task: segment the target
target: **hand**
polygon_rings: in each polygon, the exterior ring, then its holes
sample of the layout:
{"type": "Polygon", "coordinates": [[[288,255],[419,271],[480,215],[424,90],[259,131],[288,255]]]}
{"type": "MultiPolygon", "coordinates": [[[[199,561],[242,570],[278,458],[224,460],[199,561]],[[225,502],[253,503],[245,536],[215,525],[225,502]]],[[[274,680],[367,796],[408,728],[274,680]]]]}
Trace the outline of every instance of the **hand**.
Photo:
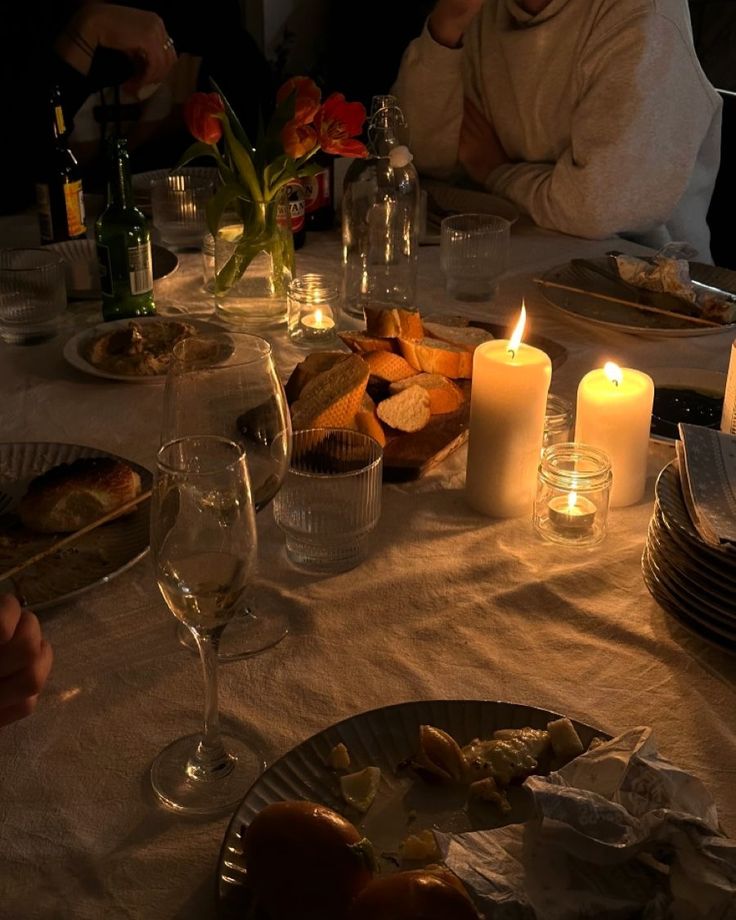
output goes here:
{"type": "Polygon", "coordinates": [[[16,598],[11,595],[0,595],[0,727],[29,715],[34,709],[51,667],[53,656],[51,646],[43,639],[39,622],[33,613],[22,609],[16,598]]]}
{"type": "Polygon", "coordinates": [[[464,103],[464,113],[459,140],[458,159],[468,175],[479,184],[483,184],[491,172],[500,165],[510,162],[500,142],[493,126],[466,96],[464,103]]]}
{"type": "Polygon", "coordinates": [[[429,30],[433,38],[439,43],[448,47],[454,48],[459,46],[465,32],[484,4],[484,0],[439,0],[429,17],[429,30]]]}
{"type": "Polygon", "coordinates": [[[102,2],[83,5],[69,23],[56,43],[57,52],[69,63],[84,74],[88,72],[95,49],[99,46],[123,52],[134,64],[135,74],[125,85],[134,95],[142,86],[160,83],[168,74],[177,59],[177,55],[163,20],[156,13],[102,2]]]}

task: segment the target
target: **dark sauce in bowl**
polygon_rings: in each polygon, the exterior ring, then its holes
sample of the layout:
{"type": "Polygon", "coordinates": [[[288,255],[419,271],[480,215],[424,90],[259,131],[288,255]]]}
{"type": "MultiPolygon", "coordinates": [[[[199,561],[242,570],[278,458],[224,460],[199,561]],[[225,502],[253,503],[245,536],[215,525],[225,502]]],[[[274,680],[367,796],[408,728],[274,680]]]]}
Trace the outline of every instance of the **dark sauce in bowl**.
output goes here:
{"type": "Polygon", "coordinates": [[[651,435],[674,440],[679,439],[678,426],[680,422],[718,429],[720,425],[724,399],[722,395],[704,392],[688,388],[663,386],[655,388],[651,427],[651,435]]]}

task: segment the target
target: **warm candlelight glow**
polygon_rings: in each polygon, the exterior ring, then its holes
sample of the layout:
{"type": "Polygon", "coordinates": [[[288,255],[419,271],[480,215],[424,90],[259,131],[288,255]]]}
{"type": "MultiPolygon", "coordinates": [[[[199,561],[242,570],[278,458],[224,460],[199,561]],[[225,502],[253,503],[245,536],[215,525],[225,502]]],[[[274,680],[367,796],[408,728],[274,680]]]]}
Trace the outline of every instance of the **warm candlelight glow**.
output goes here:
{"type": "Polygon", "coordinates": [[[315,326],[323,326],[323,315],[321,309],[316,309],[314,313],[315,326]]]}
{"type": "Polygon", "coordinates": [[[509,340],[507,351],[514,357],[520,345],[525,327],[526,313],[524,300],[523,299],[519,319],[515,328],[509,340]]]}
{"type": "Polygon", "coordinates": [[[604,366],[604,371],[609,380],[617,387],[621,385],[622,379],[622,372],[620,367],[615,362],[607,362],[604,366]]]}
{"type": "Polygon", "coordinates": [[[577,494],[575,491],[571,491],[568,495],[567,502],[569,511],[575,507],[577,499],[577,494]]]}

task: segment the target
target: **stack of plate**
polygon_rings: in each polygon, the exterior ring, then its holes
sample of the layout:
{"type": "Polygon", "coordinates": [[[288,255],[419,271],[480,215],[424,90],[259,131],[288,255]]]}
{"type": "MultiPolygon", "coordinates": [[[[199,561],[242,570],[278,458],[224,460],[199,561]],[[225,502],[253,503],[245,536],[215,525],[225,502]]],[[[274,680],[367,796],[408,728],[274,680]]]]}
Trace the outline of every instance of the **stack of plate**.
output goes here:
{"type": "Polygon", "coordinates": [[[702,540],[693,524],[683,498],[677,461],[673,461],[663,469],[658,479],[655,492],[656,500],[642,561],[644,580],[651,594],[663,608],[685,626],[705,640],[731,652],[736,652],[736,549],[726,546],[714,548],[702,540]]]}

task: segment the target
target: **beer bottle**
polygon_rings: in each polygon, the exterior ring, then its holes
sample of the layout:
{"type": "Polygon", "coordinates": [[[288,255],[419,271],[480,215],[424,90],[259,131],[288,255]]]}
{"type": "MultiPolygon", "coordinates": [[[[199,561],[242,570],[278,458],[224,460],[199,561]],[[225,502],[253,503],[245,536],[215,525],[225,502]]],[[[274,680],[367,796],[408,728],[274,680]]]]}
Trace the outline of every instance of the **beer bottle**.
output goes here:
{"type": "Polygon", "coordinates": [[[333,189],[334,175],[334,162],[332,157],[320,151],[315,158],[315,162],[320,166],[320,170],[316,174],[302,179],[305,199],[305,224],[307,231],[318,231],[331,229],[335,221],[335,215],[333,189]]]}
{"type": "Polygon", "coordinates": [[[145,214],[134,206],[127,141],[123,138],[112,138],[109,148],[109,173],[107,205],[95,224],[98,260],[101,282],[103,317],[106,321],[155,314],[150,232],[145,214]]]}
{"type": "Polygon", "coordinates": [[[68,145],[67,131],[63,113],[61,93],[59,87],[55,86],[50,95],[50,120],[47,147],[36,186],[36,195],[41,241],[45,244],[82,238],[86,236],[85,216],[80,166],[68,145]]]}

